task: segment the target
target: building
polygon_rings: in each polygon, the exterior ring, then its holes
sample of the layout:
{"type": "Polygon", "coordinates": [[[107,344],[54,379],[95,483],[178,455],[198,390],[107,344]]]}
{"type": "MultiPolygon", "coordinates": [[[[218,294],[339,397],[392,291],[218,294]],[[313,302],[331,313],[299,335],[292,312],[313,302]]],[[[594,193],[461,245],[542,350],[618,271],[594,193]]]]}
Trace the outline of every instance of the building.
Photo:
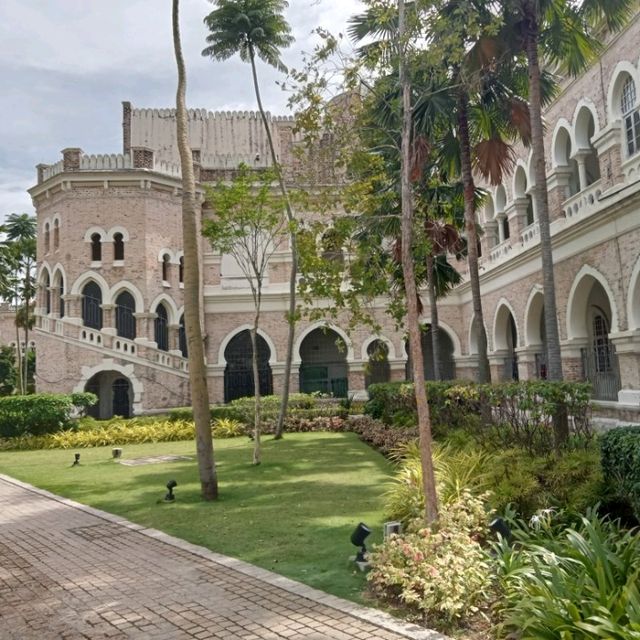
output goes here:
{"type": "MultiPolygon", "coordinates": [[[[90,157],[77,148],[66,148],[57,164],[37,166],[38,182],[30,191],[37,211],[40,292],[37,307],[38,388],[43,391],[96,391],[100,397],[99,414],[104,417],[188,404],[188,376],[182,312],[182,270],[180,176],[173,110],[135,109],[123,102],[123,153],[90,157]]],[[[637,45],[640,40],[640,14],[622,32],[610,38],[601,59],[579,78],[566,81],[556,101],[546,111],[546,148],[559,321],[565,378],[591,380],[599,410],[624,420],[640,418],[640,74],[637,45]]],[[[481,285],[493,379],[545,377],[542,281],[537,217],[533,197],[535,187],[528,149],[520,148],[513,176],[492,192],[479,218],[484,228],[481,285]]],[[[405,380],[407,358],[404,338],[380,305],[380,336],[363,328],[348,335],[336,324],[300,322],[296,335],[292,388],[344,394],[362,392],[371,380],[405,380]]],[[[248,322],[252,305],[246,282],[230,257],[215,255],[202,240],[204,320],[211,401],[224,401],[251,392],[248,322]]],[[[190,139],[200,185],[228,177],[241,161],[253,167],[267,167],[269,155],[261,122],[255,113],[218,113],[190,111],[190,139]]],[[[282,249],[270,262],[260,341],[261,384],[263,391],[277,393],[282,388],[287,326],[285,320],[290,252],[282,249]]],[[[477,367],[470,288],[466,281],[440,304],[442,355],[449,377],[472,378],[477,367]]],[[[296,139],[291,118],[271,118],[269,123],[288,182],[296,182],[296,139]]],[[[426,372],[430,367],[430,341],[425,333],[426,372]]]]}

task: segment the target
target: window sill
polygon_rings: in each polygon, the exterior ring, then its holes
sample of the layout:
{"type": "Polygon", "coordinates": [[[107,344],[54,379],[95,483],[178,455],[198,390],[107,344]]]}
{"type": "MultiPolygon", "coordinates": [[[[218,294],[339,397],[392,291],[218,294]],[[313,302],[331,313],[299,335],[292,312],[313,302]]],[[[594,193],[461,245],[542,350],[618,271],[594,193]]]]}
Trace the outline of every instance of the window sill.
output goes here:
{"type": "Polygon", "coordinates": [[[115,267],[121,267],[125,266],[125,261],[123,260],[114,260],[113,265],[115,267]]]}
{"type": "Polygon", "coordinates": [[[164,280],[162,282],[162,286],[165,288],[171,288],[171,284],[168,281],[164,280]]]}
{"type": "Polygon", "coordinates": [[[182,289],[184,289],[184,283],[182,282],[179,283],[179,288],[182,289]]]}
{"type": "Polygon", "coordinates": [[[91,261],[90,266],[93,268],[98,268],[102,266],[102,265],[101,261],[91,261]]]}

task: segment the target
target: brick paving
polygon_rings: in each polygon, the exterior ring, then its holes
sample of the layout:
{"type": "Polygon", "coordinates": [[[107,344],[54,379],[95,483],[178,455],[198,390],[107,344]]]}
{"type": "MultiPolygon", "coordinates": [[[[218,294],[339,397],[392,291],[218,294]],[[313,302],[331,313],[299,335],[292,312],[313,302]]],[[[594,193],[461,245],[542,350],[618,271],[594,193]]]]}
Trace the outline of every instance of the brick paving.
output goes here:
{"type": "Polygon", "coordinates": [[[442,640],[445,636],[411,625],[403,624],[378,611],[359,606],[234,559],[222,556],[162,533],[135,525],[125,520],[58,497],[0,475],[0,639],[5,640],[60,640],[137,638],[153,640],[209,639],[278,640],[399,640],[404,637],[419,640],[442,640]]]}

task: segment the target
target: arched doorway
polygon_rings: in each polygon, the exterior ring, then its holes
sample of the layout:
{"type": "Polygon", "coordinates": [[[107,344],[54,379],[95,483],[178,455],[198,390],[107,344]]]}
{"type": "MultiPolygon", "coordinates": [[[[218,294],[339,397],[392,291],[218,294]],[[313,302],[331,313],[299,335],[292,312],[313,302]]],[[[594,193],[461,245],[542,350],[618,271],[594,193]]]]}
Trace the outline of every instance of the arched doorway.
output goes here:
{"type": "Polygon", "coordinates": [[[613,299],[602,284],[606,282],[598,272],[593,271],[584,275],[578,281],[571,294],[568,312],[568,328],[571,338],[583,340],[586,346],[581,349],[583,377],[592,384],[592,395],[594,399],[616,401],[621,387],[618,363],[614,346],[608,338],[614,321],[613,299]]]}
{"type": "Polygon", "coordinates": [[[101,371],[88,380],[85,386],[85,391],[93,393],[98,397],[98,402],[88,410],[88,414],[97,419],[105,420],[117,416],[129,419],[132,415],[132,389],[130,381],[118,371],[101,371]]]}
{"type": "Polygon", "coordinates": [[[494,350],[504,357],[502,369],[499,374],[502,381],[519,380],[517,355],[515,351],[518,345],[518,339],[516,322],[512,312],[506,304],[502,303],[499,307],[495,317],[494,336],[494,350]]]}
{"type": "Polygon", "coordinates": [[[328,328],[316,328],[305,337],[300,346],[300,353],[301,363],[299,371],[300,391],[304,393],[318,392],[331,395],[335,397],[348,397],[348,367],[346,359],[346,348],[337,332],[328,328]]]}
{"type": "MultiPolygon", "coordinates": [[[[451,380],[455,378],[454,344],[448,333],[440,327],[438,327],[438,345],[440,377],[441,380],[451,380]]],[[[421,342],[424,365],[424,375],[426,380],[436,380],[434,367],[433,344],[431,325],[427,324],[422,327],[421,338],[421,342]]],[[[413,372],[409,346],[408,341],[405,342],[408,355],[406,367],[406,380],[413,380],[413,372]]]]}
{"type": "Polygon", "coordinates": [[[383,383],[389,382],[390,378],[390,367],[388,359],[388,354],[389,350],[387,344],[381,340],[375,340],[368,345],[367,350],[368,359],[365,376],[365,388],[367,389],[370,384],[383,383]]]}
{"type": "MultiPolygon", "coordinates": [[[[224,401],[229,402],[237,398],[250,396],[254,396],[254,380],[252,366],[252,356],[253,352],[250,331],[244,330],[234,336],[226,346],[224,353],[226,364],[224,375],[224,401]]],[[[258,334],[257,338],[259,381],[261,395],[269,395],[273,393],[273,386],[272,373],[269,361],[271,354],[270,348],[264,338],[258,334]]]]}

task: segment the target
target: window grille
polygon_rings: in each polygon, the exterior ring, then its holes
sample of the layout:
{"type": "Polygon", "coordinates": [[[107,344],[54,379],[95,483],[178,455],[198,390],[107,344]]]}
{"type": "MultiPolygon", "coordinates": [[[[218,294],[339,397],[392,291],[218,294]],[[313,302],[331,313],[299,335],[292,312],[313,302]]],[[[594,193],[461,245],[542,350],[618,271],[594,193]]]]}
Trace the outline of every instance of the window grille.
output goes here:
{"type": "Polygon", "coordinates": [[[640,110],[636,105],[637,96],[635,84],[632,78],[628,77],[623,87],[620,105],[623,117],[628,154],[632,155],[636,153],[640,150],[640,110]]]}
{"type": "Polygon", "coordinates": [[[100,234],[96,233],[91,236],[91,260],[95,262],[97,261],[101,261],[102,257],[102,247],[101,238],[100,234]]]}
{"type": "Polygon", "coordinates": [[[154,323],[154,333],[155,341],[157,344],[158,349],[165,351],[169,351],[168,322],[168,315],[165,306],[161,304],[156,308],[157,316],[154,323]]]}
{"type": "Polygon", "coordinates": [[[133,296],[128,292],[122,292],[116,299],[115,319],[116,325],[117,335],[124,338],[134,340],[136,335],[135,302],[133,296]]]}
{"type": "Polygon", "coordinates": [[[115,233],[113,242],[114,246],[114,260],[119,261],[124,260],[124,244],[123,235],[120,233],[115,233]]]}
{"type": "Polygon", "coordinates": [[[82,311],[83,324],[87,327],[99,330],[102,329],[103,320],[101,304],[102,304],[102,296],[100,287],[94,282],[90,282],[83,288],[82,311]]]}

